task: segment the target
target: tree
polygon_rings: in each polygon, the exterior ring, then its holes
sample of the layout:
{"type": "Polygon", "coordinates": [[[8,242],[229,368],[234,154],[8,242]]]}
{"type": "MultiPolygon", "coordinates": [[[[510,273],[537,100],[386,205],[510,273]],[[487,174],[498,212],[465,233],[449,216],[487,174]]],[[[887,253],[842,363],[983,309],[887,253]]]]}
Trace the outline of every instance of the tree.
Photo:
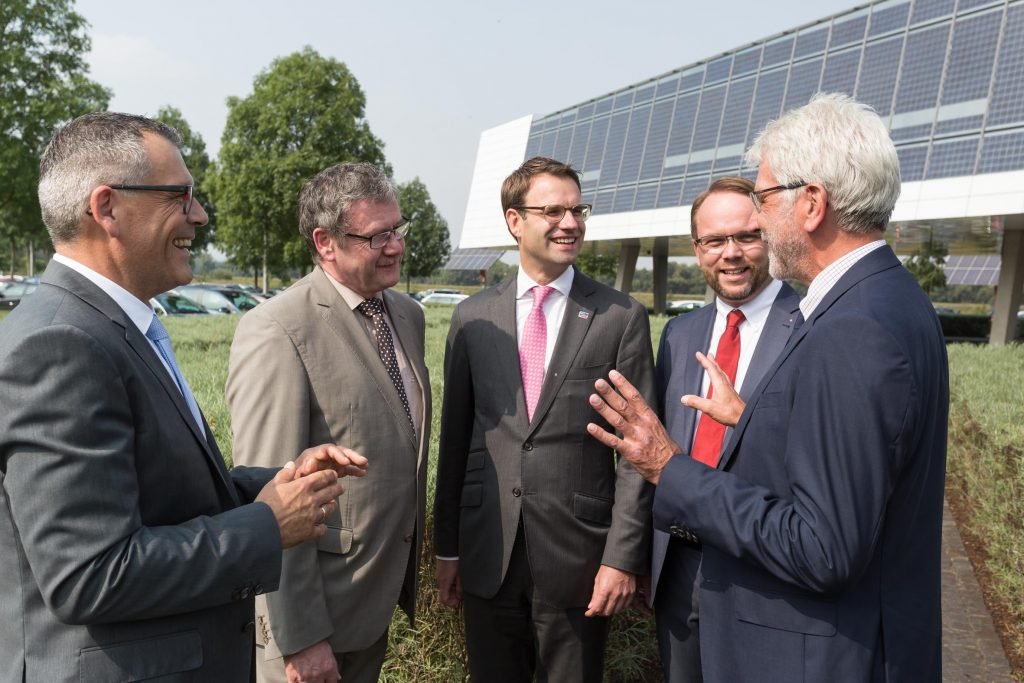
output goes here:
{"type": "Polygon", "coordinates": [[[210,200],[211,170],[212,162],[206,151],[206,145],[201,135],[194,131],[177,108],[168,105],[160,108],[157,113],[155,119],[176,129],[180,134],[183,140],[181,151],[183,159],[193,177],[197,201],[201,201],[209,217],[207,226],[197,231],[192,247],[193,253],[201,251],[214,242],[216,226],[216,208],[210,200]]]}
{"type": "Polygon", "coordinates": [[[305,181],[328,166],[344,162],[366,161],[386,167],[382,142],[373,135],[364,116],[365,97],[354,76],[342,62],[322,57],[308,46],[300,52],[277,59],[255,78],[253,92],[244,99],[228,98],[228,117],[212,185],[213,198],[218,210],[217,242],[239,267],[262,267],[265,285],[268,272],[283,276],[290,267],[310,268],[309,250],[296,229],[296,199],[305,181]]]}
{"type": "Polygon", "coordinates": [[[942,242],[936,241],[929,237],[928,241],[922,244],[905,262],[905,266],[914,276],[922,288],[930,297],[932,291],[945,287],[946,283],[946,278],[944,270],[945,259],[948,254],[948,250],[942,242]]]}
{"type": "Polygon", "coordinates": [[[576,264],[580,271],[592,278],[610,286],[615,282],[619,260],[617,256],[610,254],[602,254],[596,251],[596,247],[582,252],[577,257],[576,264]]]}
{"type": "Polygon", "coordinates": [[[86,20],[71,9],[71,0],[4,0],[0,5],[0,236],[12,248],[47,243],[48,239],[40,218],[37,193],[39,158],[54,129],[77,116],[90,111],[106,109],[110,91],[86,78],[87,67],[83,57],[90,49],[86,20]]]}
{"type": "Polygon", "coordinates": [[[447,223],[432,202],[426,187],[418,177],[409,182],[399,185],[399,202],[403,216],[409,220],[411,227],[405,241],[405,251],[403,265],[406,277],[406,291],[410,289],[410,277],[428,277],[445,263],[450,253],[449,233],[447,223]]]}

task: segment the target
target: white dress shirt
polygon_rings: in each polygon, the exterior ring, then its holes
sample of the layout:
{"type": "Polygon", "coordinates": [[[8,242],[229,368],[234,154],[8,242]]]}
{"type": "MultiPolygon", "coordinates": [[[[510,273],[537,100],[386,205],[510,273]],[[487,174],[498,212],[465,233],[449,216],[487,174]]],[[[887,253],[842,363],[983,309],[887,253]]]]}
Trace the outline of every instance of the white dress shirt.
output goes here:
{"type": "MultiPolygon", "coordinates": [[[[562,274],[548,285],[555,290],[548,294],[543,304],[546,327],[546,340],[544,365],[545,375],[550,363],[566,309],[567,298],[571,290],[574,277],[574,268],[570,265],[562,274]]],[[[533,288],[539,285],[520,267],[517,275],[516,292],[516,315],[517,343],[521,344],[527,319],[533,307],[533,288]]]]}
{"type": "Polygon", "coordinates": [[[805,320],[809,319],[818,305],[843,275],[854,265],[865,256],[873,251],[886,245],[885,240],[876,240],[862,246],[846,254],[829,265],[814,278],[809,285],[807,294],[800,302],[799,306],[805,320]]]}

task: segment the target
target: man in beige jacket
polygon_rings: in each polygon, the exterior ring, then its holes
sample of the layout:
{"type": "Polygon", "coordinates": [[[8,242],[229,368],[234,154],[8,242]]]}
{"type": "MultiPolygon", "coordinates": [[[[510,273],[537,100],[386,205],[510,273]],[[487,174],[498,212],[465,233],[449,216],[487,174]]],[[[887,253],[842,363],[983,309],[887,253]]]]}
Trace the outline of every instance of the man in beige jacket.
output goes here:
{"type": "Polygon", "coordinates": [[[404,239],[410,227],[400,213],[394,183],[378,168],[369,164],[343,164],[327,168],[308,182],[299,196],[299,228],[317,264],[310,275],[243,316],[231,348],[227,394],[235,436],[234,463],[270,466],[309,443],[342,442],[365,455],[371,464],[368,476],[350,484],[327,519],[327,535],[284,553],[280,589],[257,600],[257,669],[261,683],[284,681],[336,681],[339,673],[346,682],[377,681],[385,655],[389,623],[396,603],[413,619],[418,560],[423,528],[430,417],[430,385],[424,361],[424,317],[421,309],[407,296],[387,290],[399,281],[404,239]]]}

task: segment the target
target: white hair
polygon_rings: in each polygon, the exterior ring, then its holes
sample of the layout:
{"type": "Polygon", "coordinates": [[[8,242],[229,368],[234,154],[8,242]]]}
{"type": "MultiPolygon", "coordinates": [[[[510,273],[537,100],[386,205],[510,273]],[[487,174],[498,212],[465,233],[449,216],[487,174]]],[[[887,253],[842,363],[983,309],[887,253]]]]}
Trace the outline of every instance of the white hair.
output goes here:
{"type": "Polygon", "coordinates": [[[806,105],[788,112],[765,127],[745,155],[745,162],[753,168],[766,161],[774,177],[781,185],[801,181],[819,183],[824,186],[840,228],[851,233],[862,233],[885,229],[900,193],[900,178],[898,156],[885,125],[873,109],[840,93],[818,93],[806,105]]]}

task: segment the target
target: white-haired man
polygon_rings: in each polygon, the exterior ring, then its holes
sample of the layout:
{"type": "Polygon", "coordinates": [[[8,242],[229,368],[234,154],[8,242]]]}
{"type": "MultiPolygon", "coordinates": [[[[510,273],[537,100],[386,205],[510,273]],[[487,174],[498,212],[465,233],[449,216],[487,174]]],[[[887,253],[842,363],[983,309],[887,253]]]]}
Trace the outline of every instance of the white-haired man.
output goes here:
{"type": "Polygon", "coordinates": [[[699,539],[703,546],[700,647],[705,682],[839,681],[936,682],[941,680],[940,551],[948,405],[948,369],[942,333],[927,297],[882,238],[899,191],[898,160],[884,124],[874,112],[843,95],[821,95],[769,125],[746,156],[759,170],[752,197],[770,251],[772,275],[809,283],[800,307],[804,321],[744,407],[713,363],[714,399],[686,398],[687,403],[736,428],[716,470],[674,455],[680,451],[622,375],[612,374],[613,385],[600,381],[591,403],[624,434],[621,439],[593,425],[589,431],[624,455],[656,486],[654,524],[676,536],[699,539]]]}

